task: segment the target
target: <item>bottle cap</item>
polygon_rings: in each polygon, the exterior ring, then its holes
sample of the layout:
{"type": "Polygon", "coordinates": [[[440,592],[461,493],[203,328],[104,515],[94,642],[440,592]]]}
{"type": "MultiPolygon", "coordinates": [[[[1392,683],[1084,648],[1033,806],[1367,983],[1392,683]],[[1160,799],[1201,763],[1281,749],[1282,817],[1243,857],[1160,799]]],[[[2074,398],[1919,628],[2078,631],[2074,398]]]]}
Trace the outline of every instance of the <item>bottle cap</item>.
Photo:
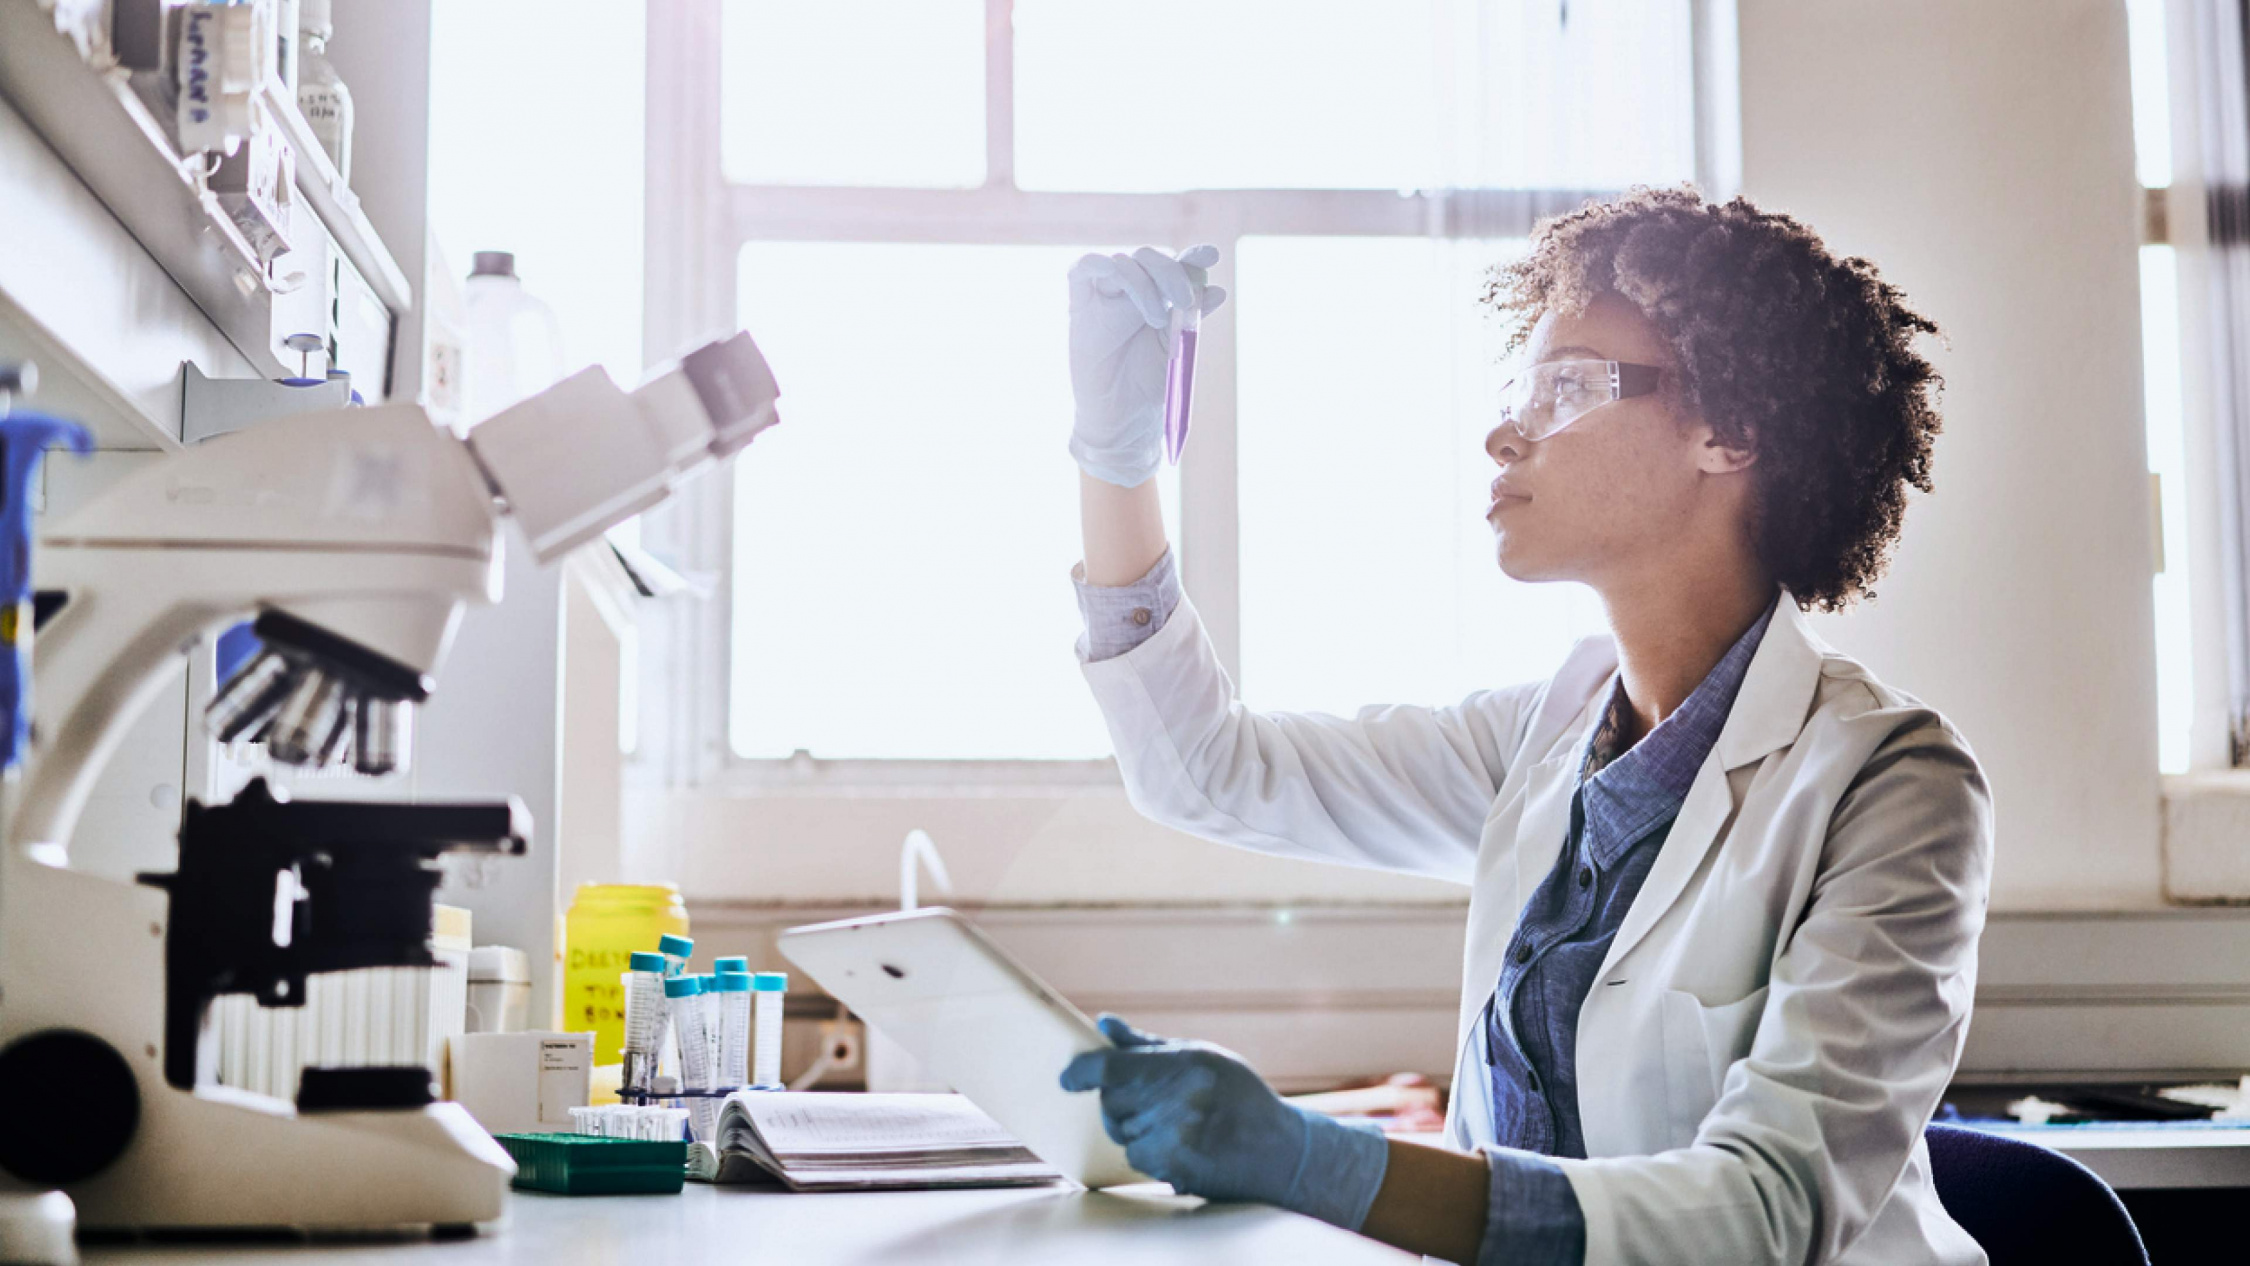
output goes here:
{"type": "Polygon", "coordinates": [[[720,972],[715,978],[712,991],[721,993],[748,992],[753,990],[752,977],[749,973],[729,972],[720,972]]]}
{"type": "Polygon", "coordinates": [[[746,955],[715,958],[714,965],[715,972],[722,974],[731,972],[746,973],[750,971],[746,955]]]}
{"type": "Polygon", "coordinates": [[[755,974],[753,987],[756,992],[786,992],[788,985],[788,977],[786,973],[776,972],[761,972],[755,974]]]}
{"type": "Polygon", "coordinates": [[[666,998],[692,997],[704,992],[703,978],[699,976],[675,976],[664,979],[664,989],[666,998]]]}
{"type": "Polygon", "coordinates": [[[637,972],[650,972],[662,974],[667,965],[662,953],[632,952],[629,961],[629,970],[637,972]]]}
{"type": "Polygon", "coordinates": [[[510,251],[475,251],[472,257],[472,276],[490,276],[515,277],[515,255],[510,251]]]}
{"type": "Polygon", "coordinates": [[[660,936],[659,949],[660,954],[679,957],[684,959],[692,955],[694,942],[690,938],[668,934],[660,936]]]}

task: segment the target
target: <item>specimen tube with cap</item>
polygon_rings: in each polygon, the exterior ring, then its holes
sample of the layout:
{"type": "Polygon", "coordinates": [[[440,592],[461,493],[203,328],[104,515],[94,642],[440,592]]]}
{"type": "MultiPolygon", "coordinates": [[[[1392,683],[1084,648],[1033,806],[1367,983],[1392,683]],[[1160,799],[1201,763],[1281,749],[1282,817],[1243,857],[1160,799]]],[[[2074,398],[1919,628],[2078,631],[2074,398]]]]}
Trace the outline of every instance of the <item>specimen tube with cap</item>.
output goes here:
{"type": "Polygon", "coordinates": [[[781,1082],[781,1051],[784,1004],[788,980],[786,973],[760,972],[753,977],[755,1004],[755,1033],[754,1082],[761,1086],[779,1086],[781,1082]]]}
{"type": "Polygon", "coordinates": [[[629,969],[623,976],[625,1003],[625,1026],[623,1064],[623,1083],[628,1089],[652,1089],[668,1021],[663,983],[666,960],[658,953],[634,952],[629,957],[629,969]]]}

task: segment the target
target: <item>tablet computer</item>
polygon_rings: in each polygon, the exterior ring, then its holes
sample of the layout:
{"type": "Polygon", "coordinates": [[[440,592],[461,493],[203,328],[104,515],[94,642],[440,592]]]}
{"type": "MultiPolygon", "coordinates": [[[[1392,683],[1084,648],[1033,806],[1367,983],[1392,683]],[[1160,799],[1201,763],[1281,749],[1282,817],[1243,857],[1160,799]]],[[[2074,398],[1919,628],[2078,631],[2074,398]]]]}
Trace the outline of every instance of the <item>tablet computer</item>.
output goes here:
{"type": "Polygon", "coordinates": [[[952,909],[932,908],[791,928],[777,938],[781,952],[835,997],[917,1059],[928,1074],[956,1089],[1056,1170],[1089,1188],[1152,1181],[1132,1168],[1102,1125],[1098,1094],[1065,1092],[1058,1079],[1074,1055],[1111,1045],[1094,1024],[952,909]]]}

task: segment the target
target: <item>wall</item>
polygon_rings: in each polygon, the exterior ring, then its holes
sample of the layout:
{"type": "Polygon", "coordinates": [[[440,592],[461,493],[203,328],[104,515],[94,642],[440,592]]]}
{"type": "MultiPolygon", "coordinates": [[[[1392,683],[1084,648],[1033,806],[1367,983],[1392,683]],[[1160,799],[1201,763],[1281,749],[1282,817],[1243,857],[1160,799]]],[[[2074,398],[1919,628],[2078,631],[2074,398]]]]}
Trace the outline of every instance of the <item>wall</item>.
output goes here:
{"type": "Polygon", "coordinates": [[[1823,630],[1890,680],[1944,710],[1965,732],[1992,777],[2000,831],[1993,899],[1996,909],[2147,907],[2162,901],[2151,599],[2152,554],[2142,411],[2136,251],[2139,193],[2133,160],[2124,5],[2108,0],[1904,0],[1879,6],[1821,0],[1741,0],[1740,15],[1743,190],[1762,203],[1803,216],[1840,251],[1868,255],[1951,340],[1932,356],[1947,381],[1934,496],[1917,499],[1882,598],[1823,630]]]}

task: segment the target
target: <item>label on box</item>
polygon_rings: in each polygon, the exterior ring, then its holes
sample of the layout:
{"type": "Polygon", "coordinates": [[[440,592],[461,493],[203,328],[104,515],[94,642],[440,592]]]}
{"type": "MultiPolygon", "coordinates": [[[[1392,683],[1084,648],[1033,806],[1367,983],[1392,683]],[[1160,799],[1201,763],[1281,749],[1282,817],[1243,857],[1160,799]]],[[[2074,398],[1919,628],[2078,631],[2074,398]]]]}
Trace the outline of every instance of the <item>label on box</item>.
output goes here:
{"type": "Polygon", "coordinates": [[[557,1125],[567,1129],[573,1125],[568,1109],[587,1104],[591,1075],[589,1046],[582,1036],[573,1035],[540,1040],[538,1090],[538,1119],[542,1125],[557,1125]]]}

